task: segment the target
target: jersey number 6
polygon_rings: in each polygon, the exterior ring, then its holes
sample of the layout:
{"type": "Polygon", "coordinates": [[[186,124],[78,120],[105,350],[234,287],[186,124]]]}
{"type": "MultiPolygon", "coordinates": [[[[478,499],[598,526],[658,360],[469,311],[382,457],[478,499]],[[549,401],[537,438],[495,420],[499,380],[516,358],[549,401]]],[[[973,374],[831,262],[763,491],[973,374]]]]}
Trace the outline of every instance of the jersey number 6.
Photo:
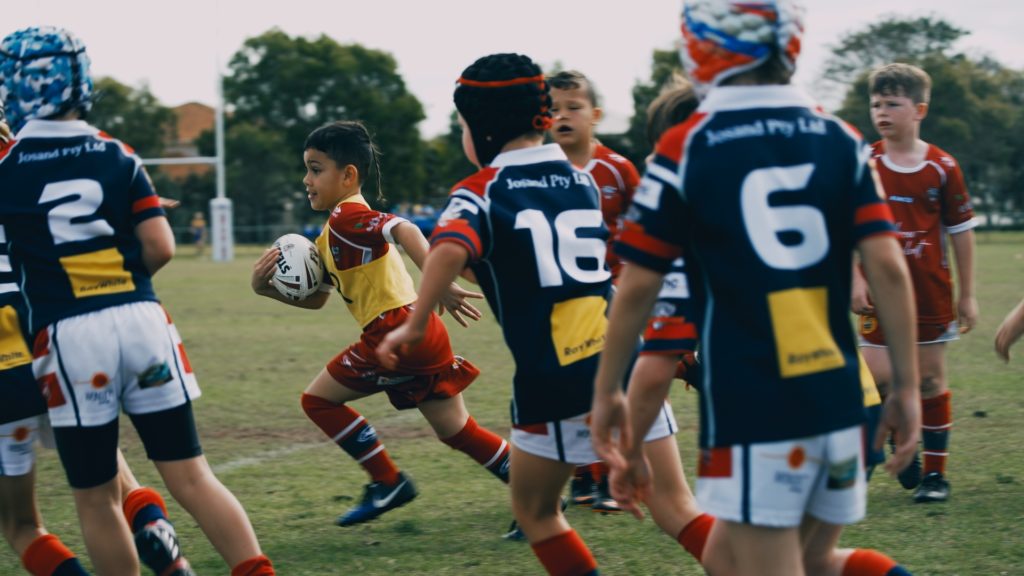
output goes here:
{"type": "Polygon", "coordinates": [[[770,267],[785,270],[797,270],[817,264],[827,253],[830,245],[824,216],[818,208],[806,205],[771,206],[768,199],[774,192],[805,190],[815,168],[813,164],[802,164],[788,167],[773,167],[753,170],[743,180],[741,192],[742,214],[747,233],[758,256],[770,267]],[[798,232],[801,237],[798,243],[792,244],[783,243],[779,235],[783,232],[798,232]]]}

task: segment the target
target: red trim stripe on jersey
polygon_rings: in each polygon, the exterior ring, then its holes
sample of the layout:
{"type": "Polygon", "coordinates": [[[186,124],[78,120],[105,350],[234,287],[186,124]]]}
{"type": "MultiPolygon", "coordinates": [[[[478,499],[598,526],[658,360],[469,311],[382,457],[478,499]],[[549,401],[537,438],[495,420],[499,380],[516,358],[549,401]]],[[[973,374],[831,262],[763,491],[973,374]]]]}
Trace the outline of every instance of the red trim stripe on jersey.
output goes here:
{"type": "Polygon", "coordinates": [[[645,339],[652,340],[680,340],[685,339],[696,340],[698,336],[696,326],[691,322],[687,322],[684,318],[678,317],[656,317],[649,320],[649,325],[655,322],[662,322],[663,324],[659,329],[655,330],[652,329],[645,333],[645,339]]]}
{"type": "Polygon", "coordinates": [[[5,144],[0,144],[0,161],[2,161],[9,153],[13,147],[15,142],[16,141],[12,140],[5,144]]]}
{"type": "Polygon", "coordinates": [[[881,221],[891,223],[893,223],[893,216],[889,206],[885,203],[874,203],[859,207],[855,214],[855,225],[858,226],[869,223],[881,221]]]}
{"type": "Polygon", "coordinates": [[[530,77],[525,77],[506,80],[494,81],[482,81],[469,79],[462,77],[458,79],[457,83],[467,86],[485,88],[499,88],[534,83],[541,83],[545,80],[543,74],[530,77]]]}
{"type": "Polygon", "coordinates": [[[624,227],[619,235],[618,242],[631,246],[636,249],[656,257],[668,260],[673,260],[679,257],[682,253],[681,247],[660,240],[646,234],[641,226],[631,222],[626,222],[624,227]]]}
{"type": "Polygon", "coordinates": [[[137,214],[146,210],[160,207],[160,200],[158,196],[149,196],[135,201],[132,205],[132,214],[137,214]]]}

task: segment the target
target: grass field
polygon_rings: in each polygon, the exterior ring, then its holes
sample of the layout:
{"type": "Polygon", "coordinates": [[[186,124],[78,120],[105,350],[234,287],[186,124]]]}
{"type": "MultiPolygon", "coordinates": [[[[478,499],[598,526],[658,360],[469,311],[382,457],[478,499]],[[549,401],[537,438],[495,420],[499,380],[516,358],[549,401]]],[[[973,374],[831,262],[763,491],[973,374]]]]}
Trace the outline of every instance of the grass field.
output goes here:
{"type": "MultiPolygon", "coordinates": [[[[220,478],[245,504],[265,550],[283,575],[430,575],[449,574],[518,575],[543,573],[527,545],[500,539],[510,517],[506,489],[472,461],[437,441],[417,411],[396,412],[381,395],[355,404],[377,430],[398,464],[414,478],[421,492],[418,500],[369,524],[345,529],[334,526],[334,518],[360,497],[365,476],[361,469],[318,431],[299,409],[299,393],[329,358],[357,338],[358,329],[338,298],[321,311],[304,311],[255,296],[249,289],[249,271],[258,249],[240,248],[232,264],[193,258],[187,246],[179,257],[156,277],[158,291],[182,332],[204,394],[195,407],[205,452],[220,478]]],[[[1024,358],[1004,366],[992,352],[992,335],[1004,315],[1024,293],[1024,236],[981,233],[979,239],[977,276],[982,319],[977,330],[949,348],[949,370],[955,400],[950,473],[954,495],[946,505],[915,505],[895,481],[879,475],[871,482],[869,519],[845,532],[843,545],[881,548],[919,575],[1024,575],[1024,418],[1024,358]]],[[[593,549],[604,574],[701,574],[693,559],[648,520],[641,523],[625,516],[601,517],[585,509],[569,509],[568,519],[593,549]]],[[[449,323],[455,349],[483,369],[482,377],[465,393],[469,409],[481,424],[507,435],[511,361],[490,313],[469,331],[449,323]]],[[[67,486],[54,451],[40,450],[38,493],[46,524],[80,554],[84,551],[67,486]]],[[[186,553],[199,574],[228,574],[228,570],[191,519],[173,501],[168,504],[186,553]]],[[[678,438],[684,463],[691,471],[695,462],[696,396],[675,385],[671,396],[682,428],[678,438]]],[[[123,426],[122,445],[139,478],[167,495],[130,426],[123,426]]],[[[10,549],[0,553],[0,574],[19,574],[20,566],[10,549]]]]}

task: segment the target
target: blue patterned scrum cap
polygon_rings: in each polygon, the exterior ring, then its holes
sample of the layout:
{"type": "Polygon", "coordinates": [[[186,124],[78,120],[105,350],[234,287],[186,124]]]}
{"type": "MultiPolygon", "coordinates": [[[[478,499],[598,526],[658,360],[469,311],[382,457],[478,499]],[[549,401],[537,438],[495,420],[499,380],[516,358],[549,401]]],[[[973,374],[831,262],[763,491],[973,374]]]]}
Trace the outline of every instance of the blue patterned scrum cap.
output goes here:
{"type": "Polygon", "coordinates": [[[48,26],[20,29],[0,41],[0,100],[4,105],[11,128],[17,132],[29,119],[41,119],[60,116],[77,109],[84,114],[90,109],[93,86],[89,69],[90,61],[83,43],[73,34],[65,29],[48,26]]]}

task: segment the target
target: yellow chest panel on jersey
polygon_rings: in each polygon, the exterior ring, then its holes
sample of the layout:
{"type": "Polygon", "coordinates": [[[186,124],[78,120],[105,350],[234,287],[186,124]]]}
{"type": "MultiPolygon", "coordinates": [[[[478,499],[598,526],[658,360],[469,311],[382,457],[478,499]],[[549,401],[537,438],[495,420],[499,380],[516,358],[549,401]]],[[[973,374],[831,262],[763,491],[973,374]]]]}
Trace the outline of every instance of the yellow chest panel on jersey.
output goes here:
{"type": "MultiPolygon", "coordinates": [[[[329,240],[331,232],[328,224],[317,239],[316,243],[327,271],[336,289],[344,300],[349,310],[360,326],[364,327],[382,313],[414,302],[417,296],[412,280],[398,251],[393,248],[381,257],[364,264],[342,270],[338,270],[329,240]]],[[[341,246],[341,251],[350,248],[341,246]]]]}
{"type": "Polygon", "coordinates": [[[0,309],[0,371],[31,363],[32,357],[22,333],[17,312],[13,306],[5,306],[0,309]]]}

